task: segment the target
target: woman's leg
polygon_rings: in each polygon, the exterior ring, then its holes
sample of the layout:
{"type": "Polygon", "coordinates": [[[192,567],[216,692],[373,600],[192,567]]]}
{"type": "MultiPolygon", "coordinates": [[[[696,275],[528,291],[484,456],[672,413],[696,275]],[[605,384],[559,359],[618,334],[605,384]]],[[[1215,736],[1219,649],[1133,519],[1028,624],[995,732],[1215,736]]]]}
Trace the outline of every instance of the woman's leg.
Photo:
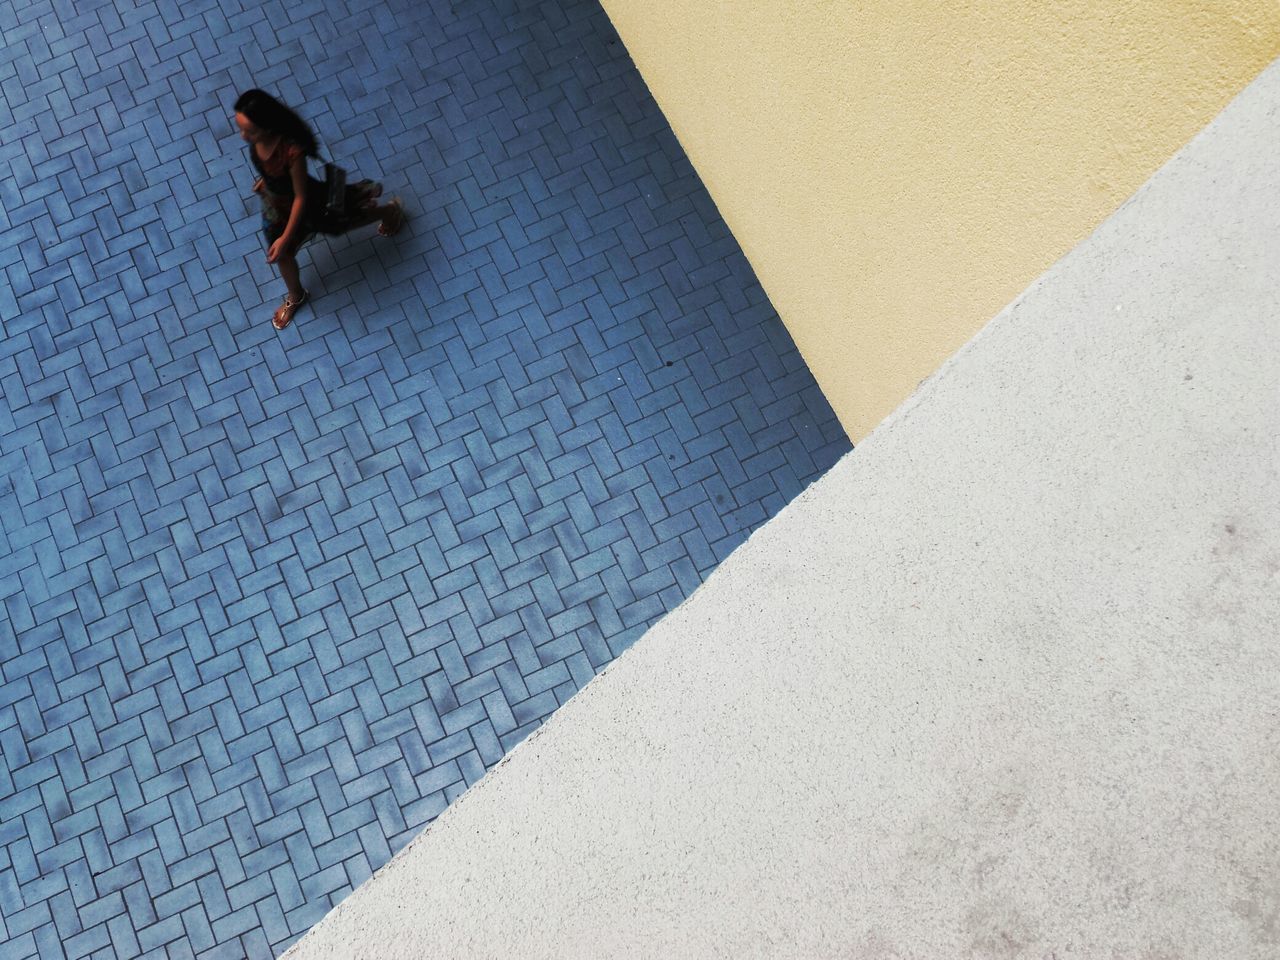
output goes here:
{"type": "Polygon", "coordinates": [[[386,204],[370,206],[358,209],[352,216],[351,225],[354,228],[376,223],[380,224],[381,231],[386,235],[396,232],[403,219],[403,208],[397,199],[386,204]]]}
{"type": "Polygon", "coordinates": [[[278,258],[277,265],[279,271],[286,284],[290,300],[300,300],[305,294],[300,282],[300,272],[297,260],[295,255],[291,254],[278,258]]]}
{"type": "Polygon", "coordinates": [[[291,254],[280,257],[276,262],[280,273],[288,289],[288,298],[276,311],[273,317],[273,325],[281,331],[288,326],[297,310],[305,300],[307,295],[300,282],[300,272],[296,256],[291,254]]]}

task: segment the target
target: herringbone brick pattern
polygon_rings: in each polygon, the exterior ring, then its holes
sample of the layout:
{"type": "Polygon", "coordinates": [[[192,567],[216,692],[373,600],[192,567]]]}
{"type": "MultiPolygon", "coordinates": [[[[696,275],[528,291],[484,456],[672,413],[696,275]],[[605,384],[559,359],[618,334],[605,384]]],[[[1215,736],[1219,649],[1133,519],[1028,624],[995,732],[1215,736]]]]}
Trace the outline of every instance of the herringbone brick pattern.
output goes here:
{"type": "Polygon", "coordinates": [[[834,418],[595,0],[536,5],[515,0],[165,0],[0,0],[0,391],[0,943],[4,957],[267,956],[282,950],[704,578],[728,552],[849,447],[834,418]],[[273,88],[311,119],[342,162],[404,194],[415,218],[394,242],[362,236],[315,242],[301,259],[313,302],[282,335],[267,320],[283,289],[264,260],[244,146],[233,134],[229,106],[240,88],[273,88]]]}

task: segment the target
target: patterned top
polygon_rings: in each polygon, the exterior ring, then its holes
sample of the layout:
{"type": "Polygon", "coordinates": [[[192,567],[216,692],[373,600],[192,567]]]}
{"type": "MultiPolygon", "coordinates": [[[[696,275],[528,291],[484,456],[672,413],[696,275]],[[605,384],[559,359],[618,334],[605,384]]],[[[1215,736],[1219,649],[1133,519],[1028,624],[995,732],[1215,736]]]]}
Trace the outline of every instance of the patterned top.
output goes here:
{"type": "MultiPolygon", "coordinates": [[[[307,201],[302,221],[294,239],[299,245],[316,232],[337,236],[357,225],[368,222],[367,213],[376,208],[376,199],[381,193],[381,185],[367,178],[346,185],[344,213],[335,214],[327,207],[325,184],[307,173],[306,179],[307,201]]],[[[259,157],[255,147],[250,145],[250,160],[265,185],[261,195],[264,232],[270,244],[281,236],[290,218],[295,195],[291,171],[292,164],[305,156],[303,147],[283,139],[278,140],[266,158],[259,157]]]]}
{"type": "Polygon", "coordinates": [[[285,209],[291,208],[294,198],[294,192],[291,169],[294,162],[305,155],[302,147],[281,137],[265,160],[259,157],[257,149],[250,144],[251,160],[263,179],[266,194],[274,206],[285,209]]]}

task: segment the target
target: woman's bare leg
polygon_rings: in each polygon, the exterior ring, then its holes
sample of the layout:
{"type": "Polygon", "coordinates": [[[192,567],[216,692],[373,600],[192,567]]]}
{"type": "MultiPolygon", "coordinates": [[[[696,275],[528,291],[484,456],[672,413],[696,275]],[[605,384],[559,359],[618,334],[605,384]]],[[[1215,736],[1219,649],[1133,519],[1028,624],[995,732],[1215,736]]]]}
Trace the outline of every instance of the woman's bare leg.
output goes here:
{"type": "Polygon", "coordinates": [[[277,261],[277,266],[281,275],[285,282],[288,289],[289,298],[296,301],[301,299],[304,293],[300,280],[300,271],[296,257],[292,255],[280,257],[277,261]]]}
{"type": "Polygon", "coordinates": [[[401,215],[402,210],[395,202],[385,204],[379,205],[372,205],[367,208],[361,208],[353,215],[353,227],[359,227],[375,223],[379,223],[384,226],[391,226],[397,217],[401,215]]]}
{"type": "Polygon", "coordinates": [[[288,297],[277,309],[273,317],[273,324],[277,330],[284,330],[290,323],[297,310],[305,300],[306,294],[300,283],[299,269],[296,257],[291,254],[279,258],[276,262],[280,273],[288,288],[288,297]]]}

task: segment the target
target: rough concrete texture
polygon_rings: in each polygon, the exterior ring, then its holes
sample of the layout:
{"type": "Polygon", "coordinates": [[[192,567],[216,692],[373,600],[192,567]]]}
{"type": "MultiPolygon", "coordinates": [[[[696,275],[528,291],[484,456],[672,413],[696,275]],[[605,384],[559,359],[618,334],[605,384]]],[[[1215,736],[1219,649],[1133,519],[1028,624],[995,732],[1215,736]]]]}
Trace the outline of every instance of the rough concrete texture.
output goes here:
{"type": "Polygon", "coordinates": [[[1280,275],[1274,262],[1280,225],[1280,68],[1273,66],[1106,224],[1022,295],[863,444],[735,553],[710,580],[295,947],[291,957],[812,957],[1259,958],[1280,956],[1280,392],[1280,275]]]}

